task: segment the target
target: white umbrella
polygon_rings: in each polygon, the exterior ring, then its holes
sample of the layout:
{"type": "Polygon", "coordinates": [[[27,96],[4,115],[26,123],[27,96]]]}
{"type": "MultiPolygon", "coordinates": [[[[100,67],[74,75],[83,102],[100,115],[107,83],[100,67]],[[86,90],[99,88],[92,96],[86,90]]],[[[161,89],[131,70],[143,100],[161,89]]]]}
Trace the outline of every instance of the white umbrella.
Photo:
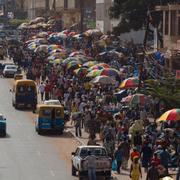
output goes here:
{"type": "Polygon", "coordinates": [[[96,84],[97,84],[97,83],[106,85],[107,84],[115,84],[115,81],[111,78],[107,76],[106,76],[102,75],[104,76],[99,76],[95,77],[92,81],[91,79],[91,83],[96,84]]]}

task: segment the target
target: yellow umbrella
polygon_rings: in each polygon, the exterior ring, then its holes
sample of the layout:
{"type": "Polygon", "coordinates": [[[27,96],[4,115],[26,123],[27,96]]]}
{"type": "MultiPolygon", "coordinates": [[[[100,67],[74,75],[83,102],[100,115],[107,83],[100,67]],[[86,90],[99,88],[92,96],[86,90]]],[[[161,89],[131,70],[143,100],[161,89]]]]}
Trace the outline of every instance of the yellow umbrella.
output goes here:
{"type": "Polygon", "coordinates": [[[163,177],[165,178],[161,178],[160,180],[175,180],[171,177],[163,177]]]}

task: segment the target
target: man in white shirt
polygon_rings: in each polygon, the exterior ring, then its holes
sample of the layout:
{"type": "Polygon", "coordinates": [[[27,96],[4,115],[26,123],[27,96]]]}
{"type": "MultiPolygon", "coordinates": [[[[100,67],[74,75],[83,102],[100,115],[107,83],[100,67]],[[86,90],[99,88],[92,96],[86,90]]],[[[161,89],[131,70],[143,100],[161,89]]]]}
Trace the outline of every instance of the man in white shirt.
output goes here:
{"type": "Polygon", "coordinates": [[[44,99],[45,86],[43,82],[41,82],[41,84],[39,86],[39,91],[41,95],[41,101],[45,100],[44,99]]]}
{"type": "Polygon", "coordinates": [[[88,155],[85,159],[88,163],[88,179],[91,180],[96,180],[96,158],[97,160],[96,156],[92,155],[91,152],[92,151],[88,151],[88,155]]]}

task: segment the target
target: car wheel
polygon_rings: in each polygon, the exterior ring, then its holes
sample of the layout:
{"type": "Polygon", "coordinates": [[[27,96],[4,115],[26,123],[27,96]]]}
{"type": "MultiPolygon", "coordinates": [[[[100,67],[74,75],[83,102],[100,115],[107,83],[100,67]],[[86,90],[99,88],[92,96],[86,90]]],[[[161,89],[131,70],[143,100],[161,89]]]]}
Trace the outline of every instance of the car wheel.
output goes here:
{"type": "Polygon", "coordinates": [[[15,103],[14,104],[15,109],[18,109],[18,105],[19,104],[15,103]]]}
{"type": "Polygon", "coordinates": [[[37,133],[40,135],[42,135],[42,130],[41,129],[37,129],[37,133]]]}
{"type": "Polygon", "coordinates": [[[76,170],[74,166],[72,164],[72,176],[76,176],[76,170]]]}
{"type": "Polygon", "coordinates": [[[111,180],[111,176],[105,176],[105,180],[111,180]]]}

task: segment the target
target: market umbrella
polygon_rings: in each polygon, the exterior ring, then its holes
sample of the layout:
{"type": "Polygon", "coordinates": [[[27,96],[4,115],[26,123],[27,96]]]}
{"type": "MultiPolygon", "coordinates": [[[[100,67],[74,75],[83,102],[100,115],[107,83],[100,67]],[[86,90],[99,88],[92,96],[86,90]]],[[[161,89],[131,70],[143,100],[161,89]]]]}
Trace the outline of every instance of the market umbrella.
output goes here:
{"type": "Polygon", "coordinates": [[[69,57],[73,57],[77,55],[84,55],[83,52],[77,51],[73,52],[69,55],[69,57]]]}
{"type": "Polygon", "coordinates": [[[52,51],[60,48],[60,45],[52,44],[48,46],[48,52],[51,52],[52,51]]]}
{"type": "Polygon", "coordinates": [[[130,103],[130,102],[132,99],[132,95],[129,95],[129,96],[122,98],[121,102],[124,103],[130,103]]]}
{"type": "Polygon", "coordinates": [[[82,67],[74,70],[75,75],[77,75],[79,77],[84,77],[87,73],[87,68],[82,67]]]}
{"type": "Polygon", "coordinates": [[[69,62],[75,61],[78,61],[80,63],[77,58],[71,57],[69,57],[65,59],[62,61],[62,63],[65,67],[69,62]]]}
{"type": "Polygon", "coordinates": [[[93,35],[97,36],[101,36],[103,34],[100,30],[96,29],[91,29],[87,30],[84,34],[86,36],[93,36],[93,35]]]}
{"type": "Polygon", "coordinates": [[[132,97],[131,101],[130,102],[130,106],[132,107],[136,107],[137,105],[144,106],[145,104],[145,95],[143,94],[134,94],[132,97]]]}
{"type": "Polygon", "coordinates": [[[37,37],[42,38],[46,38],[48,35],[48,33],[46,32],[41,32],[37,34],[37,37]]]}
{"type": "Polygon", "coordinates": [[[50,63],[55,64],[61,64],[62,60],[63,59],[54,59],[56,60],[51,60],[50,63]]]}
{"type": "Polygon", "coordinates": [[[91,83],[95,84],[99,84],[97,83],[104,85],[109,85],[107,84],[111,85],[109,84],[115,84],[115,81],[111,78],[107,76],[99,76],[95,77],[92,81],[91,79],[91,83]]]}
{"type": "Polygon", "coordinates": [[[83,67],[91,67],[99,63],[96,61],[89,61],[85,63],[84,62],[83,67]]]}
{"type": "Polygon", "coordinates": [[[88,72],[90,72],[94,70],[100,70],[105,69],[101,66],[93,65],[95,66],[93,66],[89,68],[88,67],[88,72]]]}
{"type": "Polygon", "coordinates": [[[91,71],[85,76],[88,77],[95,77],[100,76],[102,71],[97,69],[91,71]]]}
{"type": "Polygon", "coordinates": [[[66,58],[66,54],[63,52],[57,52],[50,55],[53,57],[58,58],[66,58]]]}
{"type": "Polygon", "coordinates": [[[172,110],[167,111],[163,114],[161,116],[157,121],[169,121],[167,120],[172,121],[176,121],[180,120],[180,109],[176,108],[174,109],[170,109],[172,110]]]}
{"type": "Polygon", "coordinates": [[[94,66],[100,66],[104,68],[110,68],[110,65],[106,63],[99,63],[94,66]]]}
{"type": "MultiPolygon", "coordinates": [[[[60,53],[64,50],[58,48],[59,49],[55,49],[51,51],[48,51],[49,55],[51,55],[55,53],[60,53]]],[[[65,52],[66,51],[64,51],[64,52],[65,52]]]]}
{"type": "Polygon", "coordinates": [[[171,177],[167,176],[167,177],[160,178],[160,180],[175,180],[171,177]]]}
{"type": "Polygon", "coordinates": [[[72,61],[68,63],[66,67],[68,69],[76,68],[74,69],[79,68],[81,67],[81,63],[77,61],[72,61]]]}
{"type": "Polygon", "coordinates": [[[41,45],[37,47],[34,52],[43,52],[47,53],[48,51],[48,45],[41,45]]]}
{"type": "Polygon", "coordinates": [[[28,49],[33,50],[34,50],[39,46],[34,42],[33,42],[28,45],[28,49]]]}
{"type": "Polygon", "coordinates": [[[119,75],[119,71],[113,68],[106,68],[102,70],[101,75],[111,76],[116,77],[120,76],[119,75]]]}
{"type": "Polygon", "coordinates": [[[123,81],[122,82],[120,85],[120,88],[123,89],[134,88],[138,87],[139,83],[139,79],[136,77],[132,77],[134,78],[130,78],[126,79],[123,81]]]}

